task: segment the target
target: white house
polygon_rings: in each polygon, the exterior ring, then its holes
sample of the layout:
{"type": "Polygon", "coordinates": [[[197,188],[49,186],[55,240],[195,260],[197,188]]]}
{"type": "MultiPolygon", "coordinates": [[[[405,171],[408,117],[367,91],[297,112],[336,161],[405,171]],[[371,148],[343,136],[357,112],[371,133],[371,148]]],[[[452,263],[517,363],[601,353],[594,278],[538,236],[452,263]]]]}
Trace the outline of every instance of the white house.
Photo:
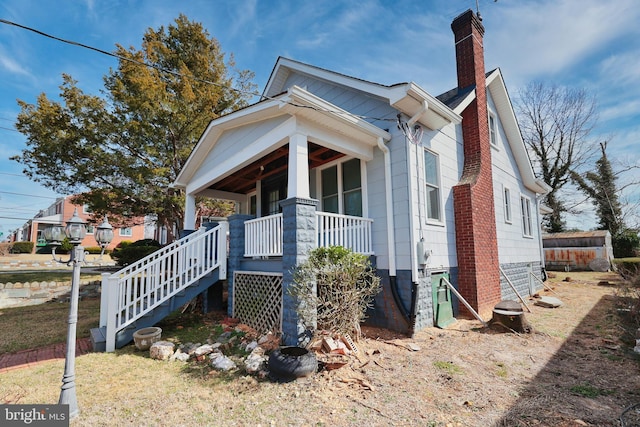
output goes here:
{"type": "Polygon", "coordinates": [[[450,315],[488,317],[497,302],[527,296],[541,287],[544,265],[538,200],[550,189],[534,176],[500,70],[485,72],[483,45],[484,27],[471,9],[453,20],[458,87],[435,97],[413,82],[384,86],[289,59],[279,57],[259,102],[210,122],[173,185],[185,190],[185,237],[124,270],[103,279],[100,328],[92,331],[93,346],[109,351],[130,341],[133,329],[151,325],[199,293],[206,292],[205,305],[216,304],[222,294],[222,281],[228,280],[229,314],[261,331],[280,330],[286,344],[297,344],[306,333],[298,321],[295,302],[287,291],[295,269],[314,247],[340,245],[370,256],[384,286],[368,316],[372,324],[410,333],[430,325],[442,326],[450,315]],[[195,201],[198,196],[235,200],[239,213],[189,234],[195,227],[195,201]],[[461,298],[450,296],[449,287],[461,298]]]}
{"type": "MultiPolygon", "coordinates": [[[[384,286],[369,317],[373,324],[410,332],[434,324],[440,279],[448,279],[475,311],[486,316],[501,299],[516,299],[512,286],[525,296],[536,290],[544,265],[540,233],[538,199],[550,189],[534,176],[500,69],[485,73],[482,40],[485,28],[471,9],[453,20],[459,87],[435,97],[413,82],[385,86],[285,58],[278,58],[260,102],[211,121],[174,184],[187,192],[185,229],[195,228],[195,198],[201,196],[235,200],[240,212],[229,218],[229,307],[232,315],[244,315],[240,292],[248,285],[260,290],[272,285],[279,302],[266,304],[272,320],[281,321],[285,339],[294,343],[300,333],[293,302],[286,292],[292,270],[315,246],[339,244],[370,255],[384,286]],[[276,319],[281,309],[284,318],[276,319]]],[[[469,311],[454,298],[454,313],[464,315],[469,311]]]]}

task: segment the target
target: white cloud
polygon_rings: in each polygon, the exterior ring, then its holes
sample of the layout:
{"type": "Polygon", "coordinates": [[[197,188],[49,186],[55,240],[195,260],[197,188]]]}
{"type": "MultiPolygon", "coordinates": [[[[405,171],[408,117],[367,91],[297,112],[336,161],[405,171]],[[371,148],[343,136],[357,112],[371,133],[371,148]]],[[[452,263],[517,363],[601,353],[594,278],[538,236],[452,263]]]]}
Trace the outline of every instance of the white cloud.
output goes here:
{"type": "Polygon", "coordinates": [[[638,29],[637,23],[640,19],[640,10],[634,0],[619,0],[614,4],[597,0],[546,0],[540,1],[504,3],[502,7],[491,8],[491,21],[485,18],[485,25],[490,27],[485,38],[489,45],[488,57],[493,58],[503,67],[509,68],[511,72],[527,80],[556,74],[564,71],[595,54],[609,43],[617,39],[629,39],[638,29]]]}

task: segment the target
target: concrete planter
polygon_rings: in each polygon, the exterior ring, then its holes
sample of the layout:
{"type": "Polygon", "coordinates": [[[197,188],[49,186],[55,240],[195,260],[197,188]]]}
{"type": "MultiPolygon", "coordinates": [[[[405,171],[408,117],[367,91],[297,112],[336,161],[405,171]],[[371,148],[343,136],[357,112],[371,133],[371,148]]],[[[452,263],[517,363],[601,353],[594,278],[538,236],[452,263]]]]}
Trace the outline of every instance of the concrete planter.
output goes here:
{"type": "Polygon", "coordinates": [[[147,350],[156,342],[160,340],[162,329],[158,327],[146,327],[138,330],[134,332],[133,337],[135,346],[139,350],[147,350]]]}

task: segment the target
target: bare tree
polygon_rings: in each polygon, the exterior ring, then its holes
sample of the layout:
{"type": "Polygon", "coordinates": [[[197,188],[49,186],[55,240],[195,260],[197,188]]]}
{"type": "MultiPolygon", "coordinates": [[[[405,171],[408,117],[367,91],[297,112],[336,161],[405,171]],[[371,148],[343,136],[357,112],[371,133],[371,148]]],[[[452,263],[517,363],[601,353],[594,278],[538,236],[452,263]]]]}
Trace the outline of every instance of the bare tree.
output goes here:
{"type": "Polygon", "coordinates": [[[545,218],[544,227],[549,232],[563,231],[565,226],[563,214],[568,210],[561,194],[562,188],[571,181],[570,171],[580,171],[592,158],[596,145],[588,138],[597,121],[597,109],[595,100],[583,89],[576,89],[534,82],[521,91],[515,105],[523,138],[529,152],[535,172],[552,189],[546,196],[544,201],[554,212],[545,218]]]}

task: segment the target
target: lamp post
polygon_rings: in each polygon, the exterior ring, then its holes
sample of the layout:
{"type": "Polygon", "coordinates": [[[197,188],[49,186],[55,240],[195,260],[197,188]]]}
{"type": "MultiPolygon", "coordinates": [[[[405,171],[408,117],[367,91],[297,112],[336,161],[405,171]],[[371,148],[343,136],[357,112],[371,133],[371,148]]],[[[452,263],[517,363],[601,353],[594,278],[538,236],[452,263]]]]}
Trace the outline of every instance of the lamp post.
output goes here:
{"type": "MultiPolygon", "coordinates": [[[[44,232],[45,239],[52,247],[52,255],[55,261],[73,266],[71,287],[70,308],[68,320],[67,341],[65,360],[65,366],[60,395],[58,404],[69,404],[69,416],[72,420],[79,414],[79,410],[76,396],[75,377],[76,326],[77,328],[80,273],[81,264],[85,262],[85,255],[84,248],[80,245],[86,233],[85,221],[78,217],[76,209],[63,230],[62,226],[54,225],[47,228],[44,232]],[[66,235],[73,247],[69,260],[65,261],[55,257],[55,248],[61,244],[66,235]]],[[[95,238],[101,249],[100,260],[106,248],[113,238],[113,230],[105,215],[103,223],[96,229],[95,238]]]]}

